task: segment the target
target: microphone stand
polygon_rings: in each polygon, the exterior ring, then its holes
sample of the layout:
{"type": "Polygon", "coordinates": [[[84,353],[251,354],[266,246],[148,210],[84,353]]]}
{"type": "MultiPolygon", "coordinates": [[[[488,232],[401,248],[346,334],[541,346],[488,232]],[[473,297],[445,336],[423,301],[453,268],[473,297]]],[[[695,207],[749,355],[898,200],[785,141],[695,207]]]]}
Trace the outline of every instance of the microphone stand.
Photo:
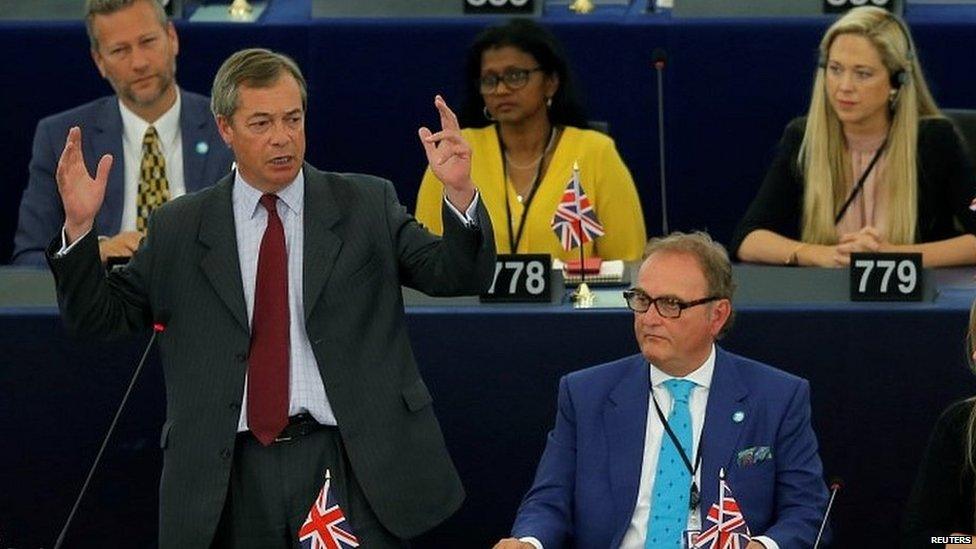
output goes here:
{"type": "Polygon", "coordinates": [[[663,97],[663,74],[667,59],[665,51],[660,48],[656,48],[652,54],[654,59],[653,64],[657,74],[658,121],[659,157],[661,192],[662,230],[662,236],[667,236],[669,233],[669,224],[667,202],[665,158],[664,102],[663,97]]]}
{"type": "Polygon", "coordinates": [[[108,430],[105,435],[98,452],[81,489],[55,544],[53,549],[60,549],[63,543],[68,530],[103,454],[109,440],[116,426],[125,405],[129,397],[158,334],[165,330],[165,324],[156,322],[153,326],[153,332],[150,340],[146,346],[141,359],[132,377],[108,430]]]}
{"type": "Polygon", "coordinates": [[[839,479],[832,482],[830,488],[831,494],[826,511],[818,532],[813,549],[817,549],[821,540],[833,503],[838,492],[842,487],[843,483],[839,479]]]}

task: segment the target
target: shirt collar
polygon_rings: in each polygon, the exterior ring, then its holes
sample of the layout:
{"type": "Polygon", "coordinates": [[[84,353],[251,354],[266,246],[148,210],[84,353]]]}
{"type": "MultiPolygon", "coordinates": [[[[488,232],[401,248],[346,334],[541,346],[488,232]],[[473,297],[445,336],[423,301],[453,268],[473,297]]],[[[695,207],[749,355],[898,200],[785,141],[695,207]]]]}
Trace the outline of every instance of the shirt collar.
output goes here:
{"type": "MultiPolygon", "coordinates": [[[[152,125],[156,128],[163,151],[167,151],[174,147],[180,128],[179,122],[181,107],[181,94],[177,88],[176,100],[173,105],[158,119],[152,125]]],[[[145,133],[151,123],[142,119],[125,105],[120,99],[118,103],[123,124],[124,139],[131,146],[141,148],[145,133]]]]}
{"type": "MultiPolygon", "coordinates": [[[[261,196],[266,193],[259,190],[243,179],[239,171],[235,170],[235,178],[233,192],[233,201],[240,204],[243,210],[252,218],[256,214],[261,196]]],[[[284,188],[275,193],[278,197],[280,202],[284,204],[286,209],[296,215],[301,215],[303,206],[305,185],[304,184],[304,171],[302,168],[298,173],[295,179],[284,188]]]]}
{"type": "Polygon", "coordinates": [[[716,356],[715,346],[713,343],[709,355],[702,365],[686,376],[680,378],[676,378],[667,374],[652,364],[649,363],[651,384],[655,387],[659,387],[665,382],[671,379],[684,379],[694,382],[698,387],[709,388],[713,375],[716,356]]]}

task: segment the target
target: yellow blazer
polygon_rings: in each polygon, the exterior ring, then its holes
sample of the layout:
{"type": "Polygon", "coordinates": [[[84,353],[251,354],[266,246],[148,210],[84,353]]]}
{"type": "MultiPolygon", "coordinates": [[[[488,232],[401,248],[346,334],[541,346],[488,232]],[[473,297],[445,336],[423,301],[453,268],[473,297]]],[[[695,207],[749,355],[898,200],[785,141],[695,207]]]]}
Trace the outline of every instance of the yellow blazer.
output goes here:
{"type": "MultiPolygon", "coordinates": [[[[572,176],[573,161],[579,161],[581,184],[605,230],[605,235],[584,245],[587,258],[595,255],[605,259],[639,260],[646,241],[646,231],[642,210],[632,176],[620,157],[611,138],[596,131],[565,126],[549,165],[530,205],[517,253],[548,253],[563,260],[578,259],[579,249],[565,251],[551,226],[555,211],[572,176]]],[[[503,161],[495,125],[483,128],[465,129],[461,132],[472,148],[472,177],[492,220],[497,253],[512,253],[509,235],[517,233],[525,207],[517,201],[513,186],[503,181],[503,161]],[[512,217],[509,228],[505,208],[506,192],[512,217]]],[[[428,168],[424,176],[417,199],[416,218],[434,233],[442,234],[441,206],[443,199],[443,185],[428,168]]]]}

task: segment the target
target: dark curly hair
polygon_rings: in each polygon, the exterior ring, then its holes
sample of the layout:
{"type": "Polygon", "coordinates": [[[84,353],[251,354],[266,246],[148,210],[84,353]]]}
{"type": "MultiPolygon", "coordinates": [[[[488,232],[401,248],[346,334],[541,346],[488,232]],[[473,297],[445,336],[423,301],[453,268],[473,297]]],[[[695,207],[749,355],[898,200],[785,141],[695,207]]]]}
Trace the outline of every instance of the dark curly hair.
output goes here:
{"type": "Polygon", "coordinates": [[[482,55],[485,50],[509,46],[518,49],[534,57],[545,75],[558,75],[559,85],[549,109],[549,119],[552,124],[587,128],[588,121],[576,91],[566,57],[558,41],[547,29],[529,19],[513,19],[504,24],[487,28],[478,35],[468,50],[465,73],[466,86],[465,99],[461,112],[460,120],[462,127],[483,127],[490,123],[483,114],[484,102],[479,89],[482,55]]]}

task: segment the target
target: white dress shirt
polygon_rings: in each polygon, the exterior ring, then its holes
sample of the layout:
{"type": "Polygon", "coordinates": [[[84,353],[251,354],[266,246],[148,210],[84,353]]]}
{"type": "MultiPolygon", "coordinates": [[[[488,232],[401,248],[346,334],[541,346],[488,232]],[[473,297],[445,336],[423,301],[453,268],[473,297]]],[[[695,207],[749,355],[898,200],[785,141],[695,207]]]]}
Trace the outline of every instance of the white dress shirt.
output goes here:
{"type": "MultiPolygon", "coordinates": [[[[644,450],[637,502],[629,525],[621,543],[621,549],[643,549],[647,530],[651,501],[651,494],[654,483],[662,439],[667,435],[655,409],[653,399],[649,396],[644,450]]],[[[702,365],[682,379],[696,383],[689,396],[689,408],[692,424],[692,447],[688,456],[694,466],[703,427],[709,392],[715,364],[715,349],[713,345],[708,357],[702,365]]],[[[649,368],[653,394],[665,417],[669,415],[674,401],[663,383],[674,378],[651,364],[649,368]]],[[[701,490],[700,468],[695,472],[694,481],[701,490]]]]}
{"type": "Polygon", "coordinates": [[[119,100],[119,107],[123,125],[124,189],[122,215],[120,231],[136,231],[137,207],[136,203],[140,178],[143,142],[146,131],[150,125],[155,126],[159,139],[159,145],[165,161],[165,172],[171,200],[186,193],[183,166],[182,138],[180,124],[181,98],[177,89],[176,101],[161,117],[151,124],[134,113],[119,100]]]}
{"type": "MultiPolygon", "coordinates": [[[[655,409],[653,398],[649,395],[644,451],[641,469],[641,476],[637,500],[633,515],[620,545],[620,549],[644,549],[648,522],[650,513],[651,493],[655,478],[658,458],[663,437],[667,435],[655,409]]],[[[650,382],[653,388],[653,394],[664,416],[668,418],[673,402],[671,395],[663,383],[671,379],[684,379],[696,383],[689,396],[689,407],[692,423],[692,437],[693,445],[689,458],[694,466],[704,422],[709,392],[714,370],[716,353],[714,344],[708,357],[702,365],[688,375],[681,378],[675,378],[665,373],[653,365],[649,365],[650,382]]],[[[780,549],[774,540],[764,536],[753,537],[769,549],[780,549]]],[[[543,549],[542,544],[536,538],[527,537],[519,539],[533,545],[538,549],[543,549]]],[[[701,491],[700,468],[695,472],[694,481],[701,491]]],[[[698,509],[699,513],[707,513],[707,510],[698,509]]]]}

